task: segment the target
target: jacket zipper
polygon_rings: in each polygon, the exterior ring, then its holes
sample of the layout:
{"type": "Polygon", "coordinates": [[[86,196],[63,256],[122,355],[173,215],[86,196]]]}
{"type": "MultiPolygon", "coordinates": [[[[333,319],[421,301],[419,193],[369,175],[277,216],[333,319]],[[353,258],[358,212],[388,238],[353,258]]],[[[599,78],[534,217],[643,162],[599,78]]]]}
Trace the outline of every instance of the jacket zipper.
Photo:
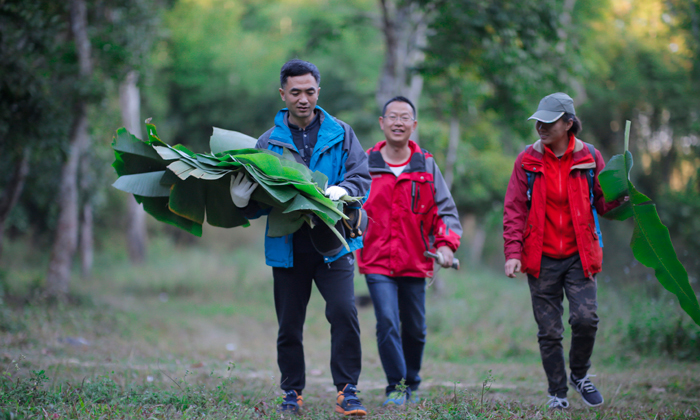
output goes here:
{"type": "Polygon", "coordinates": [[[429,251],[428,243],[427,242],[424,235],[424,223],[421,219],[420,225],[421,235],[421,239],[423,240],[426,252],[427,251],[429,251]]]}
{"type": "Polygon", "coordinates": [[[416,198],[415,199],[416,191],[416,183],[415,181],[411,181],[411,211],[413,211],[415,210],[415,206],[416,198]]]}

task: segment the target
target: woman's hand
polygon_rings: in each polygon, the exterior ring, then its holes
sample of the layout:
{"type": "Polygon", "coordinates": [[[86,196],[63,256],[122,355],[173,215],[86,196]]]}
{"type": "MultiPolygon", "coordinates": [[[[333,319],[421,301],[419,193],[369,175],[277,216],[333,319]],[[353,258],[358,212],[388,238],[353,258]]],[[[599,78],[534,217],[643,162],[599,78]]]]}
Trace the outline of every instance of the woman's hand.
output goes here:
{"type": "Polygon", "coordinates": [[[521,261],[518,259],[510,259],[506,261],[505,266],[505,275],[510,278],[515,278],[517,272],[520,272],[521,268],[521,261]]]}

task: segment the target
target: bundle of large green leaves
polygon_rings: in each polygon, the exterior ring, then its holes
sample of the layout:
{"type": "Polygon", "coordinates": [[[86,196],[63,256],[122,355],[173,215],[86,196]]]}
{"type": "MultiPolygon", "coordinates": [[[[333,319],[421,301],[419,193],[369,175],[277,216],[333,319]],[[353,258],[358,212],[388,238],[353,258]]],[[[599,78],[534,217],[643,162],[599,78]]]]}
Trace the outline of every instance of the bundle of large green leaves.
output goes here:
{"type": "MultiPolygon", "coordinates": [[[[132,194],[143,205],[145,211],[160,221],[176,226],[197,236],[202,236],[202,225],[205,219],[212,226],[229,228],[249,225],[248,221],[232,202],[229,189],[231,174],[242,171],[260,185],[250,198],[271,210],[268,216],[268,236],[283,236],[299,229],[304,222],[312,224],[312,215],[316,215],[348,246],[334,225],[342,218],[347,218],[342,211],[343,201],[332,201],[323,194],[328,180],[320,171],[312,172],[305,166],[295,161],[291,154],[280,155],[267,150],[255,149],[255,139],[237,132],[214,128],[210,143],[211,153],[205,154],[194,153],[181,145],[170,146],[158,138],[155,125],[147,124],[147,140],[140,140],[123,128],[117,130],[112,143],[115,154],[114,167],[119,177],[113,187],[132,194]]],[[[346,195],[343,200],[354,200],[346,195]]]]}
{"type": "Polygon", "coordinates": [[[630,245],[634,256],[640,263],[655,270],[655,275],[664,288],[676,295],[682,308],[693,320],[696,324],[700,325],[700,304],[690,284],[688,275],[686,270],[678,259],[672,244],[668,229],[664,226],[659,217],[655,205],[650,198],[636,190],[634,186],[629,179],[629,174],[633,165],[632,154],[628,151],[630,124],[627,120],[625,135],[625,154],[613,156],[599,175],[599,179],[606,201],[609,202],[629,195],[629,200],[603,216],[615,220],[625,220],[631,217],[634,222],[634,229],[630,245]]]}

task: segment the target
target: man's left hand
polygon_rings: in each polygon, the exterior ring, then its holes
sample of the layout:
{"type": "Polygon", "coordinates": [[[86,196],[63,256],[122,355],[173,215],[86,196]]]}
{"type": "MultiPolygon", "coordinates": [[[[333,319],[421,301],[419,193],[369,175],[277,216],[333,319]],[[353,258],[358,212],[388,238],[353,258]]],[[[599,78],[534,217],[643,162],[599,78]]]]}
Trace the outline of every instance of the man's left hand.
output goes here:
{"type": "Polygon", "coordinates": [[[442,256],[438,262],[442,267],[447,268],[451,267],[453,263],[454,255],[453,251],[447,246],[442,246],[437,249],[437,254],[442,256]]]}
{"type": "Polygon", "coordinates": [[[326,190],[324,194],[330,198],[331,200],[336,201],[338,200],[345,195],[347,195],[347,191],[343,188],[338,186],[331,186],[326,189],[326,190]]]}

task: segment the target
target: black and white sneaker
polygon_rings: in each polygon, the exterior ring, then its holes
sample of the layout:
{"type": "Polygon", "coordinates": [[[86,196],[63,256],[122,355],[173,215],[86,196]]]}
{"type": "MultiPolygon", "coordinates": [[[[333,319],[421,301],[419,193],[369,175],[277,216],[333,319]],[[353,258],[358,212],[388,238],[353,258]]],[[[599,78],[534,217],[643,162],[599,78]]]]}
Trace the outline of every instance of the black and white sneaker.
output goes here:
{"type": "Polygon", "coordinates": [[[604,400],[601,394],[588,378],[596,375],[587,375],[580,379],[576,379],[572,373],[569,379],[571,384],[581,395],[585,404],[591,407],[596,407],[603,404],[604,400]]]}
{"type": "Polygon", "coordinates": [[[554,396],[550,395],[549,398],[547,405],[548,408],[554,410],[562,410],[567,409],[571,406],[570,405],[566,397],[561,398],[554,396]]]}

